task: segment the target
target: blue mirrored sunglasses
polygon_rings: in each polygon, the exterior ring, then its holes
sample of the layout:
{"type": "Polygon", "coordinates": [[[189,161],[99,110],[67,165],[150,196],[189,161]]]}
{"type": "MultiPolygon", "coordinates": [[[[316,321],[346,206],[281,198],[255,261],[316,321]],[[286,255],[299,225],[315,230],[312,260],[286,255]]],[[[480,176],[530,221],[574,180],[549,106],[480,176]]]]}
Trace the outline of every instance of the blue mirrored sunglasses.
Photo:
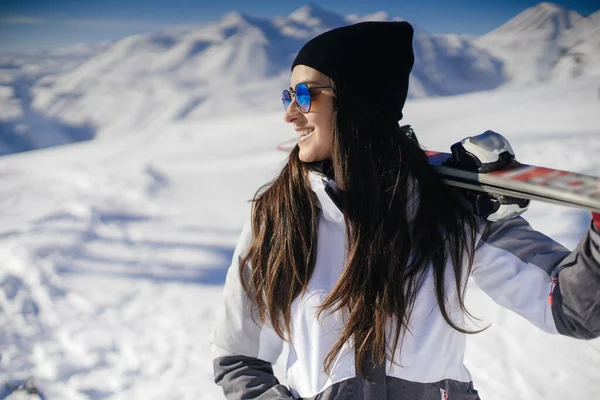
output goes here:
{"type": "Polygon", "coordinates": [[[284,107],[284,111],[288,109],[292,101],[295,100],[301,112],[306,113],[310,112],[311,104],[311,90],[315,89],[334,88],[331,86],[314,86],[310,87],[305,83],[300,83],[296,85],[294,90],[288,89],[283,90],[282,95],[282,99],[284,107]]]}

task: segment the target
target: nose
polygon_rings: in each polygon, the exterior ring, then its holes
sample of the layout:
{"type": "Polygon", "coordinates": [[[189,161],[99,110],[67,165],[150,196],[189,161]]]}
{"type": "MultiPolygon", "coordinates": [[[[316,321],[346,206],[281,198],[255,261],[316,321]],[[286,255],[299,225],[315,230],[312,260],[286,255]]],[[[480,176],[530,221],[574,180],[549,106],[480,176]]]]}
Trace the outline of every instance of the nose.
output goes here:
{"type": "Polygon", "coordinates": [[[302,114],[298,107],[298,106],[295,100],[292,100],[290,104],[286,110],[283,118],[285,122],[290,123],[291,123],[297,119],[302,114]]]}

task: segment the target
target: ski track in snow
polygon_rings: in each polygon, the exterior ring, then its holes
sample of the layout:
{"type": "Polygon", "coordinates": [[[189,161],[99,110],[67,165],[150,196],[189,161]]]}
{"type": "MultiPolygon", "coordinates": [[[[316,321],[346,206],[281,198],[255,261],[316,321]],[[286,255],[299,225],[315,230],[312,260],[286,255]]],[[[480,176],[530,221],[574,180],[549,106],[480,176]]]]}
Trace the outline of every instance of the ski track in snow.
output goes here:
{"type": "MultiPolygon", "coordinates": [[[[208,336],[221,302],[222,286],[238,234],[249,212],[248,200],[261,185],[269,181],[283,164],[287,155],[274,147],[292,134],[278,114],[267,114],[250,120],[216,119],[192,126],[177,124],[108,141],[98,141],[0,158],[0,261],[0,356],[0,382],[34,377],[48,399],[223,399],[220,389],[213,382],[208,336]]],[[[595,124],[598,104],[589,102],[596,93],[584,84],[569,88],[559,85],[516,91],[507,90],[409,102],[405,114],[427,148],[443,149],[461,138],[491,128],[506,134],[521,161],[599,175],[600,132],[595,124]]],[[[496,306],[475,287],[471,287],[467,306],[488,330],[469,338],[466,363],[473,375],[475,386],[484,400],[594,398],[600,388],[600,341],[585,342],[545,334],[518,316],[496,306]]],[[[534,202],[525,216],[533,226],[573,249],[589,224],[589,213],[534,202]]],[[[283,363],[275,367],[283,382],[283,363]]]]}

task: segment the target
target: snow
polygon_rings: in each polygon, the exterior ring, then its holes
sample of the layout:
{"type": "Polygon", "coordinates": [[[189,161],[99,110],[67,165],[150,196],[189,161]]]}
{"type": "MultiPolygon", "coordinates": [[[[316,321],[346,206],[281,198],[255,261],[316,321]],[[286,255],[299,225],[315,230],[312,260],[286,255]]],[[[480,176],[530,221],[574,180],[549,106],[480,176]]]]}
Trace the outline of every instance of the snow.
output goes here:
{"type": "Polygon", "coordinates": [[[23,111],[21,106],[18,100],[14,96],[14,91],[12,87],[4,86],[0,86],[0,101],[3,105],[2,109],[0,109],[0,120],[6,119],[19,118],[23,116],[23,111]]]}
{"type": "Polygon", "coordinates": [[[548,2],[544,2],[527,9],[493,31],[475,40],[475,44],[487,49],[505,63],[505,73],[510,82],[517,85],[561,78],[571,78],[583,75],[598,75],[600,68],[598,32],[600,20],[597,16],[597,12],[585,18],[578,13],[548,2]],[[584,55],[587,66],[574,59],[580,52],[584,55]]]}
{"type": "MultiPolygon", "coordinates": [[[[222,399],[219,389],[212,382],[208,335],[220,301],[221,287],[237,236],[249,212],[248,201],[260,185],[270,180],[285,161],[286,154],[274,147],[293,134],[277,111],[239,117],[219,116],[194,126],[177,122],[156,131],[139,131],[116,137],[0,158],[0,213],[3,223],[0,233],[0,251],[3,267],[0,271],[0,323],[3,327],[0,382],[34,376],[49,398],[73,399],[96,398],[222,399]]],[[[600,133],[597,127],[597,98],[590,81],[578,85],[557,84],[525,89],[507,89],[442,98],[416,99],[406,103],[406,122],[413,125],[422,143],[430,149],[446,149],[451,143],[491,127],[507,136],[521,161],[600,175],[600,133]]],[[[547,335],[515,315],[494,305],[474,287],[469,294],[469,307],[492,328],[469,339],[467,362],[483,399],[591,398],[598,388],[597,378],[600,374],[600,341],[585,342],[547,335]]],[[[526,214],[533,226],[573,249],[590,219],[586,212],[535,203],[526,214]]]]}
{"type": "MultiPolygon", "coordinates": [[[[4,128],[0,135],[0,150],[3,154],[28,150],[80,140],[107,139],[134,131],[184,121],[194,125],[217,114],[280,110],[279,97],[270,96],[271,91],[285,86],[291,62],[304,42],[323,31],[357,21],[399,19],[381,12],[345,16],[312,5],[301,8],[287,16],[268,19],[256,18],[234,11],[209,24],[136,35],[97,47],[79,45],[37,57],[9,54],[0,56],[0,84],[19,93],[10,101],[3,97],[1,118],[4,128]],[[18,132],[17,125],[26,126],[25,134],[18,132]],[[263,87],[260,91],[254,90],[259,84],[263,87]]],[[[507,83],[510,76],[510,62],[504,59],[505,53],[493,46],[486,47],[470,36],[453,34],[433,35],[419,28],[418,23],[413,23],[415,30],[415,64],[411,78],[410,97],[447,96],[497,88],[507,83]]],[[[567,56],[555,74],[568,80],[574,76],[585,75],[599,68],[600,60],[590,56],[584,65],[572,66],[567,56]]],[[[526,57],[522,59],[525,80],[529,68],[535,68],[536,60],[526,57]]],[[[574,51],[594,52],[584,43],[574,51]]],[[[527,34],[536,40],[540,35],[536,28],[527,34]]],[[[525,52],[538,53],[546,50],[534,46],[525,52]]]]}
{"type": "Polygon", "coordinates": [[[464,36],[454,34],[436,35],[421,33],[415,33],[413,49],[415,56],[415,62],[409,87],[409,95],[413,97],[421,97],[451,95],[461,94],[470,92],[493,89],[500,86],[505,80],[502,62],[488,51],[473,44],[472,40],[464,36]]]}
{"type": "Polygon", "coordinates": [[[281,18],[277,18],[277,26],[293,25],[310,35],[307,38],[311,37],[326,30],[341,26],[347,24],[346,18],[341,15],[324,9],[314,4],[310,5],[304,6],[293,12],[287,17],[281,18]]]}
{"type": "MultiPolygon", "coordinates": [[[[34,106],[36,98],[34,86],[44,88],[51,87],[61,74],[68,73],[80,66],[89,58],[102,52],[109,44],[103,43],[96,45],[79,45],[36,54],[0,54],[0,155],[69,143],[75,141],[91,139],[94,135],[92,127],[85,121],[73,121],[67,114],[55,119],[51,110],[39,111],[34,106]]],[[[74,98],[78,96],[76,93],[60,94],[61,101],[70,96],[74,98]]]]}
{"type": "MultiPolygon", "coordinates": [[[[213,383],[208,336],[220,304],[224,277],[241,229],[249,214],[249,201],[260,186],[270,181],[285,163],[286,154],[275,147],[296,135],[284,122],[279,96],[282,88],[289,86],[289,57],[300,40],[286,35],[284,28],[314,29],[281,17],[278,23],[233,13],[212,24],[131,37],[100,47],[78,45],[51,55],[4,55],[0,57],[0,150],[5,153],[70,142],[74,143],[0,157],[0,383],[34,378],[48,399],[223,399],[220,388],[213,383]],[[17,144],[7,141],[6,129],[27,137],[17,144]],[[280,57],[280,69],[269,70],[271,57],[280,57]],[[87,127],[90,137],[83,141],[78,126],[87,127]],[[210,81],[201,69],[217,74],[210,81]]],[[[551,79],[533,84],[500,84],[499,56],[462,35],[430,35],[417,38],[418,66],[411,81],[412,97],[405,106],[403,123],[412,124],[422,144],[429,149],[446,149],[457,140],[492,129],[507,136],[520,161],[600,176],[598,112],[598,47],[590,47],[582,73],[573,75],[569,66],[553,68],[551,79]],[[464,86],[479,76],[492,90],[464,86]]],[[[545,334],[518,316],[499,307],[473,286],[469,288],[467,307],[489,330],[469,338],[466,363],[483,400],[595,398],[600,386],[600,340],[582,341],[545,334]]],[[[573,249],[589,225],[589,213],[535,202],[524,216],[537,229],[573,249]]],[[[577,28],[590,33],[599,20],[597,12],[577,28]]],[[[328,15],[311,6],[300,10],[324,18],[328,15]]],[[[283,358],[274,369],[285,383],[283,358]]],[[[543,5],[545,12],[556,13],[556,8],[543,5]]],[[[598,38],[580,33],[592,43],[598,38]]]]}
{"type": "Polygon", "coordinates": [[[383,11],[379,11],[374,13],[365,15],[366,16],[361,16],[357,14],[352,14],[347,16],[346,18],[347,22],[356,23],[367,21],[389,21],[393,19],[387,12],[383,11]]]}

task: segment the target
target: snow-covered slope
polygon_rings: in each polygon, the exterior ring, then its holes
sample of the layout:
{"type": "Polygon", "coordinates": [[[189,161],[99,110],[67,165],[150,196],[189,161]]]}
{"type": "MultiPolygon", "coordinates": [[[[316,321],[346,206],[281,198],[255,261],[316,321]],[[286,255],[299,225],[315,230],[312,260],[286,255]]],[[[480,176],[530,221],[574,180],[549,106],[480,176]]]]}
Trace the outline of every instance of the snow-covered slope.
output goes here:
{"type": "MultiPolygon", "coordinates": [[[[103,132],[110,127],[111,133],[134,127],[168,123],[174,120],[204,118],[218,114],[279,108],[279,93],[289,78],[289,66],[295,54],[306,40],[322,32],[348,23],[347,18],[313,5],[302,7],[288,16],[275,18],[271,21],[245,16],[238,13],[227,14],[219,21],[184,33],[140,35],[125,39],[72,73],[66,75],[51,88],[42,88],[36,92],[35,105],[38,109],[80,120],[90,119],[103,132]]],[[[499,63],[484,51],[476,48],[466,39],[431,37],[422,32],[417,44],[416,87],[411,93],[418,96],[455,94],[495,87],[501,82],[499,63]]]]}
{"type": "Polygon", "coordinates": [[[280,31],[284,35],[297,38],[301,40],[301,44],[307,41],[311,38],[327,30],[346,25],[348,24],[347,18],[341,15],[324,9],[316,5],[313,4],[304,6],[293,12],[289,16],[281,17],[275,17],[272,22],[280,31]]]}
{"type": "Polygon", "coordinates": [[[553,69],[562,55],[562,42],[568,34],[566,33],[585,19],[578,13],[548,2],[543,2],[535,6],[527,9],[500,27],[476,40],[477,44],[487,49],[493,54],[498,56],[505,62],[507,77],[517,84],[525,82],[534,82],[550,78],[553,69]]]}
{"type": "Polygon", "coordinates": [[[246,110],[272,109],[279,104],[279,94],[283,81],[279,76],[291,58],[291,49],[298,40],[283,36],[266,21],[251,18],[233,11],[217,22],[183,32],[137,35],[124,39],[71,73],[66,74],[51,87],[36,88],[34,106],[54,116],[83,121],[91,121],[104,136],[120,135],[133,128],[146,128],[185,119],[204,118],[219,113],[237,113],[246,110]]]}
{"type": "Polygon", "coordinates": [[[32,105],[35,96],[32,92],[32,86],[43,87],[52,86],[57,77],[73,70],[90,58],[109,46],[108,42],[95,45],[81,44],[59,49],[49,52],[42,52],[34,54],[22,54],[8,53],[0,54],[0,155],[39,148],[69,143],[75,141],[91,139],[95,134],[95,129],[87,123],[72,123],[64,118],[54,118],[45,111],[39,110],[32,105]]]}
{"type": "Polygon", "coordinates": [[[558,61],[552,76],[555,79],[563,79],[576,78],[583,75],[600,76],[600,10],[581,20],[575,27],[566,32],[561,42],[561,57],[558,61]]]}
{"type": "Polygon", "coordinates": [[[409,95],[419,97],[452,95],[493,89],[505,82],[502,62],[486,50],[473,44],[472,38],[455,34],[433,35],[415,31],[414,45],[415,61],[409,86],[409,95]]]}
{"type": "MultiPolygon", "coordinates": [[[[0,394],[3,382],[34,377],[48,399],[75,400],[100,399],[140,399],[217,400],[225,398],[213,381],[208,336],[218,311],[226,271],[239,233],[250,212],[249,199],[260,186],[272,179],[287,157],[275,148],[278,143],[297,134],[283,121],[281,110],[235,118],[226,115],[192,124],[177,120],[167,127],[133,130],[108,140],[97,140],[0,158],[0,394]]],[[[509,139],[520,161],[600,175],[600,138],[595,80],[589,76],[570,82],[557,82],[524,89],[508,88],[456,96],[413,99],[406,102],[405,122],[413,125],[422,145],[438,151],[466,136],[494,128],[509,139]]],[[[469,336],[466,361],[482,400],[556,400],[597,398],[600,369],[600,341],[580,341],[546,334],[520,317],[495,305],[473,285],[468,292],[467,308],[492,327],[481,334],[469,336]]],[[[573,249],[589,224],[589,213],[533,202],[525,217],[539,230],[573,249]]],[[[275,369],[283,382],[283,359],[275,369]]]]}

